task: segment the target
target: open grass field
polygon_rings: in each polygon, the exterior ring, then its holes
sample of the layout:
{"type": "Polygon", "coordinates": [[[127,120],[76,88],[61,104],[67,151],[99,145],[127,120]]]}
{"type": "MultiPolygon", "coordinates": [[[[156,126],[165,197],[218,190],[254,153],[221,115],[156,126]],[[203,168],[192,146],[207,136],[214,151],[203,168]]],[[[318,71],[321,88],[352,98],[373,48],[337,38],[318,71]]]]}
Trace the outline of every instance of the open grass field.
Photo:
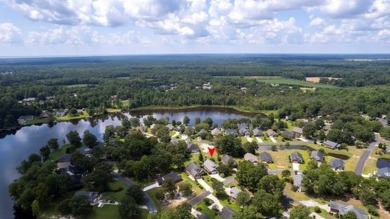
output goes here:
{"type": "Polygon", "coordinates": [[[216,218],[218,214],[217,212],[210,209],[208,207],[205,203],[206,202],[202,201],[194,207],[196,209],[205,214],[211,219],[212,219],[216,218]]]}
{"type": "Polygon", "coordinates": [[[315,88],[335,88],[335,86],[326,84],[313,83],[305,81],[297,80],[293,79],[281,78],[275,78],[271,79],[257,79],[260,81],[268,84],[283,85],[288,85],[304,87],[315,88]]]}
{"type": "Polygon", "coordinates": [[[81,119],[88,118],[89,116],[89,114],[85,111],[81,112],[79,115],[73,116],[71,116],[68,112],[68,114],[62,117],[55,117],[57,121],[67,121],[75,119],[81,119]]]}

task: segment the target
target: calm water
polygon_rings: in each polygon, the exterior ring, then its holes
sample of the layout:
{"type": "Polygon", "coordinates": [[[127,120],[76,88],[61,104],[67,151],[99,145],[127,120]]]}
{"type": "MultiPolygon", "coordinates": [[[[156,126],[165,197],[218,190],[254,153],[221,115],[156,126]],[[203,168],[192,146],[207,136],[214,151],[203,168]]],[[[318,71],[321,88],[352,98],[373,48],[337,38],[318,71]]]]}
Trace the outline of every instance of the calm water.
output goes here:
{"type": "MultiPolygon", "coordinates": [[[[8,135],[4,138],[0,139],[0,211],[0,218],[3,219],[13,218],[13,202],[9,196],[8,191],[8,185],[15,180],[19,176],[15,168],[32,153],[39,153],[39,149],[51,138],[58,138],[61,144],[66,139],[65,135],[70,131],[77,130],[81,135],[86,129],[95,134],[100,141],[107,125],[112,125],[116,126],[122,124],[118,116],[109,116],[106,118],[98,119],[93,121],[85,120],[81,120],[77,122],[64,122],[58,123],[51,127],[46,124],[40,125],[35,125],[22,128],[12,135],[8,135]]],[[[131,115],[125,114],[127,116],[136,116],[142,118],[148,115],[152,115],[158,119],[169,117],[171,120],[181,121],[186,114],[190,119],[190,125],[193,125],[196,117],[200,117],[202,120],[207,117],[212,118],[215,123],[221,126],[222,121],[231,118],[237,118],[248,117],[248,115],[241,114],[232,110],[208,109],[199,110],[198,108],[193,110],[177,111],[153,111],[131,113],[131,115]]]]}
{"type": "Polygon", "coordinates": [[[379,159],[378,158],[377,163],[376,165],[379,170],[379,168],[390,167],[390,160],[386,159],[381,159],[383,158],[379,159]]]}

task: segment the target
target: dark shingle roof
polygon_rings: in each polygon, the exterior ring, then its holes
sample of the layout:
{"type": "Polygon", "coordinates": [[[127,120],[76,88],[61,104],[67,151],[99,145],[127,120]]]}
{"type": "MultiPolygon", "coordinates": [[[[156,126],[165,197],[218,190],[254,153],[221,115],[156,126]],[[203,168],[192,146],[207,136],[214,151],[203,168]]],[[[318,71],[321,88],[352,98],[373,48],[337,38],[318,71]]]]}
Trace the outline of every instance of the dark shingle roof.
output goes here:
{"type": "Polygon", "coordinates": [[[310,159],[315,160],[321,162],[323,161],[324,157],[323,153],[319,151],[312,151],[310,157],[310,159]]]}
{"type": "Polygon", "coordinates": [[[71,154],[63,154],[58,160],[59,163],[66,162],[70,162],[71,160],[71,154]]]}
{"type": "Polygon", "coordinates": [[[339,148],[341,146],[337,143],[329,140],[327,140],[323,142],[323,146],[324,144],[325,146],[330,148],[333,149],[339,148]]]}
{"type": "Polygon", "coordinates": [[[385,168],[381,168],[377,170],[377,176],[380,177],[390,177],[390,168],[388,167],[383,167],[385,168]]]}
{"type": "Polygon", "coordinates": [[[355,207],[355,206],[342,203],[333,201],[330,201],[330,207],[331,209],[336,211],[339,212],[340,215],[344,215],[349,212],[354,212],[358,219],[368,219],[369,217],[368,215],[363,209],[355,207]]]}
{"type": "Polygon", "coordinates": [[[191,162],[190,164],[186,166],[186,170],[190,175],[195,176],[202,173],[202,172],[201,168],[197,166],[194,162],[191,162]]]}
{"type": "Polygon", "coordinates": [[[229,219],[233,218],[233,217],[235,214],[235,212],[230,208],[226,206],[224,206],[220,212],[219,215],[224,219],[229,219]]]}
{"type": "Polygon", "coordinates": [[[269,153],[265,152],[263,152],[260,154],[259,155],[261,162],[272,163],[273,163],[273,161],[272,157],[269,153]]]}
{"type": "Polygon", "coordinates": [[[332,159],[329,163],[329,164],[333,169],[338,170],[344,170],[344,161],[340,159],[332,159]]]}
{"type": "Polygon", "coordinates": [[[203,164],[204,168],[209,172],[211,173],[216,171],[217,165],[218,164],[216,164],[212,161],[209,159],[207,159],[203,164]]]}
{"type": "Polygon", "coordinates": [[[303,157],[299,152],[294,152],[290,154],[291,163],[292,162],[297,162],[301,163],[304,162],[303,157]]]}
{"type": "Polygon", "coordinates": [[[263,134],[261,130],[259,128],[255,128],[253,131],[253,135],[256,136],[261,136],[263,134]]]}
{"type": "Polygon", "coordinates": [[[181,175],[179,175],[173,172],[170,173],[164,176],[160,177],[158,177],[156,181],[157,181],[159,185],[162,185],[168,178],[173,179],[171,180],[175,183],[182,181],[182,179],[181,175]]]}

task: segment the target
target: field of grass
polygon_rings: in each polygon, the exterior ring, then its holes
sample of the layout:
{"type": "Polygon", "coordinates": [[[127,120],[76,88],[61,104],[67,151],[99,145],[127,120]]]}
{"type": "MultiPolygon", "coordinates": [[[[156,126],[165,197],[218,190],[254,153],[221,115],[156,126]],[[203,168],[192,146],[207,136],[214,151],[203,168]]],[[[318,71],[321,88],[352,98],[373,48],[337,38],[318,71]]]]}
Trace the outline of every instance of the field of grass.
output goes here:
{"type": "Polygon", "coordinates": [[[70,88],[76,88],[87,87],[91,85],[89,84],[76,84],[72,85],[68,85],[65,87],[70,88]]]}
{"type": "Polygon", "coordinates": [[[210,219],[212,219],[216,218],[218,214],[217,212],[210,209],[208,207],[205,203],[204,200],[202,201],[194,207],[196,209],[207,215],[210,219]]]}
{"type": "Polygon", "coordinates": [[[110,113],[117,113],[121,112],[121,109],[109,108],[107,108],[107,112],[110,113]]]}
{"type": "Polygon", "coordinates": [[[186,173],[182,172],[184,173],[181,173],[181,175],[184,183],[185,182],[186,182],[192,185],[192,190],[196,193],[194,194],[198,195],[204,192],[203,188],[196,182],[189,178],[186,173]]]}
{"type": "Polygon", "coordinates": [[[39,124],[43,123],[47,123],[49,122],[49,118],[37,118],[39,117],[35,118],[32,120],[26,122],[26,125],[39,124]]]}
{"type": "Polygon", "coordinates": [[[259,79],[257,80],[268,84],[281,85],[288,85],[304,87],[315,88],[335,88],[335,86],[326,84],[312,83],[304,81],[292,79],[283,78],[279,77],[281,78],[263,79],[259,79]]]}
{"type": "Polygon", "coordinates": [[[100,208],[96,206],[93,207],[93,211],[84,218],[88,219],[104,219],[108,218],[113,219],[118,219],[120,218],[119,211],[119,206],[109,205],[105,205],[101,207],[100,208]]]}
{"type": "Polygon", "coordinates": [[[110,191],[113,191],[111,192],[107,192],[103,194],[103,197],[106,199],[114,200],[119,202],[125,197],[126,193],[127,186],[125,184],[118,180],[114,180],[114,181],[110,183],[110,191]]]}
{"type": "Polygon", "coordinates": [[[73,116],[72,117],[69,113],[63,117],[55,117],[57,121],[67,121],[77,119],[83,119],[89,117],[89,114],[85,111],[81,112],[79,115],[73,116]]]}

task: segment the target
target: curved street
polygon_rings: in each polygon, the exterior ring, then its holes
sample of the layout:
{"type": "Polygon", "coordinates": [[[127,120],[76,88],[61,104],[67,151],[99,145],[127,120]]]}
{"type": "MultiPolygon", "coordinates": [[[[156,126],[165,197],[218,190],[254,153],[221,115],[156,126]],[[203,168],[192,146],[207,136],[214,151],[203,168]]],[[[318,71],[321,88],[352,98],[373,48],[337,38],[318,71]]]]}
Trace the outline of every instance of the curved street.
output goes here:
{"type": "Polygon", "coordinates": [[[355,168],[355,173],[360,176],[361,175],[362,175],[363,168],[366,161],[370,155],[376,144],[378,143],[379,135],[378,133],[375,133],[375,136],[373,142],[370,143],[368,148],[367,148],[363,154],[360,158],[355,168]]]}

